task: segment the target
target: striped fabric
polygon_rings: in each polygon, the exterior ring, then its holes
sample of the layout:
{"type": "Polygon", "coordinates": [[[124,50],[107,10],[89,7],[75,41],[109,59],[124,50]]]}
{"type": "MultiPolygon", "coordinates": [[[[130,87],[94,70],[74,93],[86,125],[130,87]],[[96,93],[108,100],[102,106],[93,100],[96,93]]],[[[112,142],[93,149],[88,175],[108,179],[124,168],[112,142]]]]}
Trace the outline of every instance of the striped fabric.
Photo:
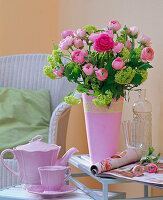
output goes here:
{"type": "Polygon", "coordinates": [[[0,57],[0,87],[13,87],[23,89],[30,89],[34,90],[43,89],[47,89],[50,91],[51,97],[51,107],[52,111],[56,108],[58,104],[62,101],[63,97],[67,95],[71,90],[75,88],[75,84],[68,82],[66,78],[59,79],[54,81],[45,76],[43,72],[43,67],[44,65],[48,65],[47,58],[47,54],[27,54],[23,55],[16,55],[10,56],[0,57]]]}
{"type": "MultiPolygon", "coordinates": [[[[43,70],[43,65],[48,65],[47,58],[47,54],[25,54],[23,55],[14,55],[10,56],[0,57],[0,87],[12,87],[22,89],[30,89],[34,90],[43,89],[47,89],[50,91],[51,99],[51,106],[52,116],[49,129],[49,143],[54,143],[56,138],[57,128],[59,117],[66,109],[71,107],[65,103],[61,102],[64,96],[66,96],[71,91],[75,88],[75,84],[68,82],[66,78],[63,78],[59,80],[51,80],[44,75],[43,70]]],[[[18,184],[19,180],[2,166],[0,162],[0,188],[6,187],[8,186],[18,184]]],[[[6,162],[9,167],[17,171],[17,164],[15,160],[7,160],[6,158],[6,162]]]]}

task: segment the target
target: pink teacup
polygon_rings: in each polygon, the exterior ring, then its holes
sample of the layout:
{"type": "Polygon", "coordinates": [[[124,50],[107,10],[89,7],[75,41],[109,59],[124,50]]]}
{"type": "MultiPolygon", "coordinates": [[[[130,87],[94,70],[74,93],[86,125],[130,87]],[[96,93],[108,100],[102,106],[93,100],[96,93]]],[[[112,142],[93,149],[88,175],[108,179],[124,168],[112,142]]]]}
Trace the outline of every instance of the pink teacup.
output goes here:
{"type": "Polygon", "coordinates": [[[40,167],[38,168],[40,176],[41,182],[41,184],[45,191],[56,191],[60,190],[61,187],[64,186],[65,182],[67,181],[71,174],[72,170],[70,167],[60,166],[43,166],[45,167],[40,167]],[[67,170],[69,170],[68,176],[64,177],[66,173],[67,170]]]}

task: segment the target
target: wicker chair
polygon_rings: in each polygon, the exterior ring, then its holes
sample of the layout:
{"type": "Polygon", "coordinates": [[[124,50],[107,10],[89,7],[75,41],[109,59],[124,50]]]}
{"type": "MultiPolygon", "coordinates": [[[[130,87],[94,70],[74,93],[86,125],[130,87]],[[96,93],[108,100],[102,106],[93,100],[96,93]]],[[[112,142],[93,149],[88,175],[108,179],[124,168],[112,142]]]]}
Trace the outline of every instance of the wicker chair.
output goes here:
{"type": "MultiPolygon", "coordinates": [[[[48,64],[47,61],[47,54],[26,54],[22,55],[16,55],[10,56],[0,57],[0,87],[11,87],[23,89],[30,89],[34,90],[43,89],[47,89],[50,91],[51,99],[51,111],[52,113],[49,128],[49,132],[48,143],[56,143],[57,137],[58,127],[58,123],[62,115],[62,117],[64,122],[62,130],[63,135],[66,131],[66,129],[68,122],[68,118],[70,110],[70,106],[64,102],[60,103],[63,97],[67,95],[71,90],[75,88],[75,84],[68,82],[64,77],[60,80],[56,80],[54,81],[49,79],[44,75],[43,70],[43,66],[48,64]]],[[[0,162],[0,188],[6,187],[12,185],[19,183],[19,180],[13,175],[4,168],[0,162]]],[[[8,166],[13,169],[17,171],[17,164],[15,160],[9,159],[4,160],[8,166]]],[[[62,140],[62,147],[65,147],[65,144],[62,140]]],[[[64,148],[62,148],[62,152],[64,153],[64,148]]]]}

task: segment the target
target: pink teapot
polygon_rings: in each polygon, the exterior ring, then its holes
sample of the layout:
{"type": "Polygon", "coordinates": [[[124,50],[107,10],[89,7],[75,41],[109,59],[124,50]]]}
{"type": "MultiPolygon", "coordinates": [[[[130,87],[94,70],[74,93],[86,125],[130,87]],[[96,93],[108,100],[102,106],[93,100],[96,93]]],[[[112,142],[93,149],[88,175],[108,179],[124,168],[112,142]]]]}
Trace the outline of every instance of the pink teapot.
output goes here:
{"type": "Polygon", "coordinates": [[[74,147],[68,150],[63,157],[58,160],[57,159],[59,152],[61,147],[56,145],[57,144],[49,144],[42,142],[43,137],[39,135],[35,137],[29,142],[30,143],[24,145],[20,145],[12,149],[8,149],[4,150],[1,154],[1,160],[5,168],[9,170],[10,172],[19,177],[19,179],[23,181],[25,184],[38,185],[40,184],[40,178],[38,170],[38,167],[47,166],[53,166],[55,165],[66,166],[70,157],[71,157],[73,153],[78,152],[78,150],[74,147]],[[19,171],[17,172],[9,168],[6,164],[3,157],[5,153],[6,153],[9,152],[13,153],[15,159],[18,161],[19,171]]]}

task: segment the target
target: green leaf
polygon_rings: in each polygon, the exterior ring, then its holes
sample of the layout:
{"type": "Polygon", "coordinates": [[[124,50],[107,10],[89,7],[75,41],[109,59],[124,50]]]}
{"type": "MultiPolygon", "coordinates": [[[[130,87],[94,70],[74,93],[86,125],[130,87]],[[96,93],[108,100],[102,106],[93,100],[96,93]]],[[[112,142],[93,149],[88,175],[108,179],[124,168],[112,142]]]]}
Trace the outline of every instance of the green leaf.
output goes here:
{"type": "Polygon", "coordinates": [[[67,96],[71,96],[73,93],[74,92],[70,92],[67,96]]]}
{"type": "Polygon", "coordinates": [[[114,82],[114,77],[113,76],[109,77],[106,81],[107,85],[115,83],[114,82]]]}
{"type": "Polygon", "coordinates": [[[65,66],[65,74],[64,74],[68,79],[70,82],[74,81],[75,82],[79,82],[77,81],[80,76],[81,76],[81,72],[79,66],[76,64],[72,62],[66,65],[65,66]]]}
{"type": "Polygon", "coordinates": [[[93,94],[87,93],[85,93],[89,96],[97,96],[101,94],[100,90],[93,90],[94,93],[93,94]]]}
{"type": "Polygon", "coordinates": [[[54,50],[58,50],[56,49],[60,48],[56,45],[55,44],[53,40],[53,44],[54,50]]]}
{"type": "Polygon", "coordinates": [[[104,85],[102,89],[102,94],[105,94],[106,91],[109,90],[111,91],[113,95],[112,98],[116,98],[117,101],[120,97],[120,96],[124,97],[124,90],[123,85],[121,85],[117,83],[110,84],[104,83],[104,85]]]}
{"type": "MultiPolygon", "coordinates": [[[[109,60],[105,66],[105,68],[108,72],[108,74],[111,78],[112,75],[114,75],[114,70],[112,66],[112,60],[109,60]]],[[[113,79],[114,79],[114,78],[113,77],[113,79]]]]}
{"type": "Polygon", "coordinates": [[[83,84],[79,84],[76,89],[77,89],[78,92],[81,93],[89,92],[89,90],[87,86],[83,84]]]}
{"type": "Polygon", "coordinates": [[[139,62],[136,58],[134,58],[125,64],[127,65],[125,66],[129,66],[133,68],[134,69],[140,67],[141,65],[145,65],[144,64],[143,62],[139,62]]]}
{"type": "Polygon", "coordinates": [[[151,149],[149,146],[149,154],[147,155],[152,155],[153,151],[154,153],[154,148],[152,147],[151,149]]]}
{"type": "Polygon", "coordinates": [[[157,162],[160,157],[161,154],[159,152],[156,157],[157,158],[155,158],[152,160],[157,162]]]}
{"type": "Polygon", "coordinates": [[[135,74],[134,78],[133,78],[131,83],[137,86],[141,84],[142,82],[143,77],[138,73],[135,73],[135,74]]]}
{"type": "Polygon", "coordinates": [[[140,66],[139,65],[138,69],[145,70],[147,70],[149,68],[154,68],[149,64],[144,64],[140,66]]]}
{"type": "Polygon", "coordinates": [[[105,66],[105,68],[108,72],[108,77],[104,83],[104,89],[106,86],[106,89],[105,92],[111,83],[112,85],[115,81],[114,80],[114,73],[115,73],[112,66],[112,61],[111,60],[109,61],[108,62],[105,66]]]}

